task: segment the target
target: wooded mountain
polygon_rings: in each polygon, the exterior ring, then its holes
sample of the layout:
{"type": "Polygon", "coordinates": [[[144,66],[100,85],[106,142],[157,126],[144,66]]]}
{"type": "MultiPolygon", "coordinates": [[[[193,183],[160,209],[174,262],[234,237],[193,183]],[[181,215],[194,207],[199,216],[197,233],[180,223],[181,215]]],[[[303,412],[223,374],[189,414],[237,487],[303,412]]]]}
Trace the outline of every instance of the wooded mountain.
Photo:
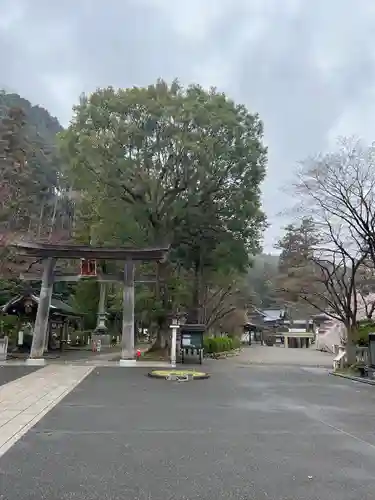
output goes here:
{"type": "Polygon", "coordinates": [[[47,110],[39,106],[34,106],[26,99],[17,94],[0,91],[0,302],[4,303],[21,290],[25,286],[17,280],[18,273],[28,265],[22,258],[15,256],[7,245],[8,237],[19,236],[41,239],[53,235],[53,231],[62,220],[58,208],[59,181],[61,166],[57,152],[57,134],[63,130],[56,118],[52,117],[47,110]]]}
{"type": "Polygon", "coordinates": [[[52,116],[46,109],[38,105],[33,105],[26,99],[15,93],[0,92],[0,109],[4,111],[4,107],[9,108],[19,108],[23,109],[29,129],[34,129],[36,134],[38,134],[48,142],[51,144],[56,144],[56,134],[62,131],[63,129],[57,118],[52,116]]]}
{"type": "Polygon", "coordinates": [[[8,231],[12,233],[21,231],[39,239],[51,238],[60,239],[57,235],[67,230],[70,224],[69,206],[61,195],[61,161],[58,153],[57,136],[63,129],[58,120],[50,115],[48,111],[41,107],[32,105],[29,101],[14,93],[0,92],[0,171],[1,175],[0,184],[0,198],[2,209],[2,231],[8,231]]]}
{"type": "Polygon", "coordinates": [[[41,191],[44,187],[49,190],[53,187],[58,187],[58,181],[59,165],[57,159],[57,135],[64,129],[56,118],[51,116],[47,110],[37,105],[32,105],[29,101],[14,93],[10,93],[0,92],[0,121],[2,122],[10,110],[14,109],[22,110],[23,114],[22,138],[28,147],[25,152],[28,161],[32,161],[34,168],[34,172],[38,177],[38,181],[42,182],[41,191]]]}

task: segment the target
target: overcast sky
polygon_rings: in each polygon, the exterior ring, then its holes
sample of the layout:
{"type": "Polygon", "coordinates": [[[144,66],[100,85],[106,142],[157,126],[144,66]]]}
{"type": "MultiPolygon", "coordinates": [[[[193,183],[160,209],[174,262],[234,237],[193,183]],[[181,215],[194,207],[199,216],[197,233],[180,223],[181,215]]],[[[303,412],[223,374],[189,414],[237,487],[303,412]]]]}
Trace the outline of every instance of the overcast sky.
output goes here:
{"type": "Polygon", "coordinates": [[[269,163],[267,179],[264,186],[264,204],[271,226],[266,235],[265,249],[270,251],[284,221],[276,215],[288,205],[283,189],[298,161],[310,154],[329,148],[338,135],[359,135],[371,142],[375,137],[375,0],[68,0],[0,0],[0,45],[1,53],[0,86],[19,93],[33,103],[43,105],[65,125],[69,122],[72,105],[77,102],[80,93],[93,91],[98,86],[121,86],[146,85],[161,77],[168,80],[178,77],[183,83],[196,82],[206,86],[217,86],[239,102],[246,104],[250,110],[259,112],[264,122],[266,141],[269,148],[269,163]]]}

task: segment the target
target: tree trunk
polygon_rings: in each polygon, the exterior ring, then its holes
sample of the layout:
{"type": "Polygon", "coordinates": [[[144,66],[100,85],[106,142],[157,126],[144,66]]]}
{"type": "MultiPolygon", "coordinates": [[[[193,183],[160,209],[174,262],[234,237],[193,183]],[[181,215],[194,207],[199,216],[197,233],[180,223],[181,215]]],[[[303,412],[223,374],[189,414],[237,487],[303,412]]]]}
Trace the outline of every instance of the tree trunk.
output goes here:
{"type": "Polygon", "coordinates": [[[158,327],[157,329],[155,341],[152,346],[151,345],[150,351],[156,351],[166,349],[168,344],[169,336],[169,328],[167,324],[167,321],[163,319],[158,322],[158,327]]]}
{"type": "Polygon", "coordinates": [[[157,302],[162,304],[163,314],[159,317],[157,322],[158,326],[156,334],[156,338],[154,343],[150,349],[152,351],[162,350],[166,348],[168,343],[169,335],[169,328],[167,314],[168,305],[167,296],[165,285],[166,273],[166,263],[157,263],[156,274],[156,289],[155,293],[157,302]]]}
{"type": "Polygon", "coordinates": [[[57,206],[59,198],[57,193],[56,192],[55,197],[53,211],[50,223],[50,227],[49,232],[48,239],[50,242],[52,235],[53,231],[55,226],[57,213],[57,206]]]}
{"type": "Polygon", "coordinates": [[[40,213],[39,216],[37,232],[37,237],[39,238],[41,237],[43,221],[45,206],[45,200],[43,199],[41,203],[40,213]]]}
{"type": "Polygon", "coordinates": [[[198,323],[202,320],[201,307],[201,291],[202,271],[200,254],[194,266],[194,278],[193,293],[191,307],[188,314],[187,322],[191,324],[198,323]]]}
{"type": "Polygon", "coordinates": [[[357,332],[358,334],[357,329],[355,326],[351,325],[347,327],[347,339],[346,344],[347,362],[347,366],[351,366],[356,363],[356,350],[357,332]]]}

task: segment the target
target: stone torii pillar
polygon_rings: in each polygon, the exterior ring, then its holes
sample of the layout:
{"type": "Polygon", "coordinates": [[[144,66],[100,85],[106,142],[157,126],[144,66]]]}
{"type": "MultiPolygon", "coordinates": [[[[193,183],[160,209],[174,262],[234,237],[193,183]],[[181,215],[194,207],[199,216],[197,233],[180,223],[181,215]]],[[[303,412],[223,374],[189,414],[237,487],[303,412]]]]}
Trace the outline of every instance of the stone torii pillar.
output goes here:
{"type": "Polygon", "coordinates": [[[121,345],[121,353],[120,366],[132,366],[136,363],[134,350],[135,348],[135,343],[134,312],[134,262],[129,260],[125,262],[124,271],[123,304],[122,336],[121,345]]]}
{"type": "Polygon", "coordinates": [[[53,287],[53,275],[56,262],[55,258],[50,257],[45,259],[44,258],[43,267],[44,265],[39,301],[34,328],[31,348],[29,357],[26,363],[37,365],[44,364],[44,358],[43,358],[46,336],[48,333],[49,309],[50,309],[53,287]]]}

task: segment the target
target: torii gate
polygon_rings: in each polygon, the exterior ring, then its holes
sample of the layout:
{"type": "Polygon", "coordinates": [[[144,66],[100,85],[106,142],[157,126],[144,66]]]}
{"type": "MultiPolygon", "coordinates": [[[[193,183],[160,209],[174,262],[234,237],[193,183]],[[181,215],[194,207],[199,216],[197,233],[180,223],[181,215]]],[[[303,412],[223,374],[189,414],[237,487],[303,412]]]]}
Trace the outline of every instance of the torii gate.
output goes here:
{"type": "MultiPolygon", "coordinates": [[[[169,251],[169,247],[139,249],[126,247],[117,248],[111,247],[99,247],[72,245],[58,245],[38,243],[20,242],[13,244],[19,254],[36,258],[43,259],[43,273],[41,277],[41,285],[40,296],[34,328],[32,344],[28,364],[44,364],[43,354],[48,325],[48,319],[53,287],[55,266],[58,259],[83,259],[87,261],[99,259],[104,260],[110,260],[125,261],[122,279],[124,285],[123,296],[123,311],[121,351],[120,365],[126,366],[135,363],[134,342],[134,274],[135,262],[139,261],[148,262],[160,262],[165,260],[169,251]]],[[[102,276],[103,281],[118,281],[119,276],[102,276]]]]}
{"type": "MultiPolygon", "coordinates": [[[[92,279],[99,283],[100,287],[97,317],[97,325],[92,334],[104,334],[108,331],[105,324],[107,315],[106,311],[107,285],[111,283],[123,283],[124,279],[123,272],[109,274],[107,273],[97,272],[96,260],[89,260],[81,259],[81,269],[79,274],[66,273],[55,271],[54,276],[53,283],[64,282],[69,283],[78,282],[82,280],[92,279]]],[[[28,271],[20,274],[20,280],[26,282],[42,282],[42,274],[28,271]]],[[[145,275],[135,276],[134,284],[156,284],[158,280],[156,275],[145,275]]],[[[160,282],[164,281],[159,279],[160,282]]]]}

